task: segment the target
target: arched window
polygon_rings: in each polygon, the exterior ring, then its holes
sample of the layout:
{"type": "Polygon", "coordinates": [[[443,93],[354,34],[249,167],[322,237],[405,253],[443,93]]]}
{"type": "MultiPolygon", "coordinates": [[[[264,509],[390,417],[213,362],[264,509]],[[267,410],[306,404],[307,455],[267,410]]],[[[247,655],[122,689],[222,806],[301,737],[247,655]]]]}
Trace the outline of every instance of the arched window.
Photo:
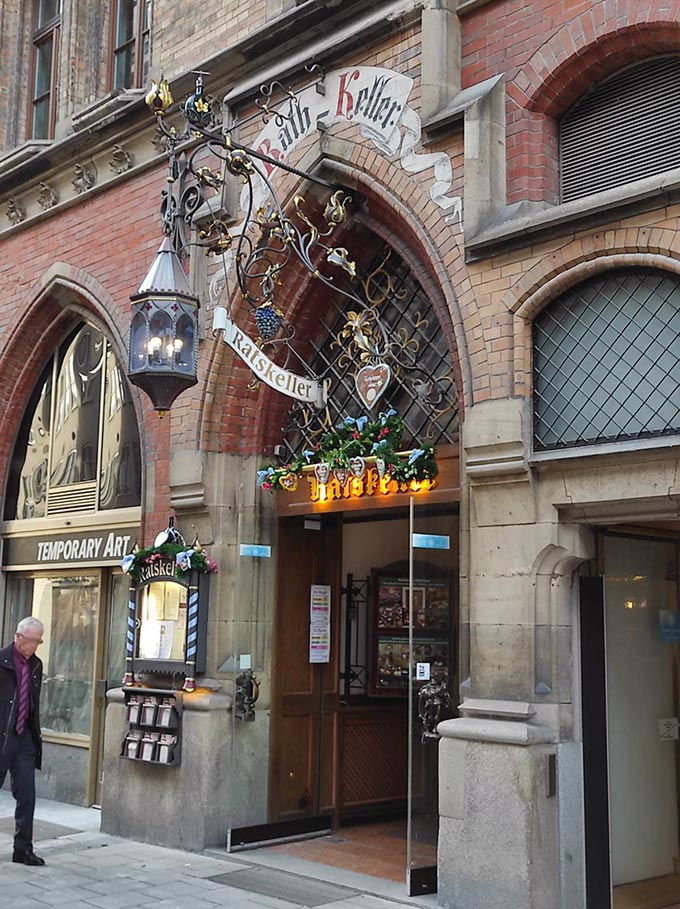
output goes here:
{"type": "Polygon", "coordinates": [[[663,172],[680,166],[680,56],[653,58],[632,66],[597,84],[564,115],[559,123],[561,201],[566,202],[663,172]]]}
{"type": "Polygon", "coordinates": [[[104,336],[95,328],[82,323],[54,353],[43,372],[25,412],[10,467],[4,516],[6,520],[41,517],[74,512],[87,512],[140,505],[141,467],[138,428],[126,381],[104,336]]]}
{"type": "Polygon", "coordinates": [[[536,449],[551,449],[599,442],[638,439],[680,432],[680,279],[674,275],[643,268],[608,273],[572,288],[546,308],[534,322],[534,443],[536,449]]]}

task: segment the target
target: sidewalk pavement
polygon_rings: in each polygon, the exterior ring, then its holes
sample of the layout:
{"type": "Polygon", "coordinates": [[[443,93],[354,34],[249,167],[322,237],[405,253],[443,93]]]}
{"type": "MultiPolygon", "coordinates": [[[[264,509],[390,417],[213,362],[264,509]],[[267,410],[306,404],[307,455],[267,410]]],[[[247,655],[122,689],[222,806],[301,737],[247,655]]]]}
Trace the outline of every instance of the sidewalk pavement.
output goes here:
{"type": "Polygon", "coordinates": [[[288,909],[315,907],[322,909],[392,909],[405,906],[436,907],[436,897],[408,899],[403,889],[393,883],[304,861],[285,866],[280,855],[268,857],[268,849],[238,853],[237,859],[218,849],[200,855],[126,840],[100,833],[100,812],[95,809],[86,809],[42,799],[37,801],[34,840],[35,851],[47,861],[46,866],[37,868],[11,863],[14,802],[9,792],[0,790],[0,905],[5,909],[45,909],[49,906],[69,909],[288,909]]]}

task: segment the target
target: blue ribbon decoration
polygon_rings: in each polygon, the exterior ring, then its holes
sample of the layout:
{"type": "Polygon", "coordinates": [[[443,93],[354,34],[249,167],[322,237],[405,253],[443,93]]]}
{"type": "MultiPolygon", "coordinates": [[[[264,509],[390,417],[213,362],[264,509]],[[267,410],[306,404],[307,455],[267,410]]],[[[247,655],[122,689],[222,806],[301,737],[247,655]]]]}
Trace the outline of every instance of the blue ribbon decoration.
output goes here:
{"type": "Polygon", "coordinates": [[[274,467],[268,467],[267,469],[257,470],[257,482],[258,486],[262,486],[268,477],[270,477],[274,472],[274,467]]]}
{"type": "Polygon", "coordinates": [[[342,428],[355,427],[361,433],[368,423],[368,417],[364,415],[358,418],[347,417],[339,424],[337,428],[342,428]]]}
{"type": "Polygon", "coordinates": [[[410,465],[414,463],[418,458],[425,454],[425,449],[414,449],[411,453],[406,464],[410,465]]]}
{"type": "Polygon", "coordinates": [[[381,426],[385,426],[388,420],[392,416],[396,416],[397,412],[393,409],[390,409],[386,412],[379,412],[379,421],[381,426]]]}
{"type": "Polygon", "coordinates": [[[196,550],[192,549],[187,549],[189,550],[184,550],[177,553],[175,559],[177,566],[183,571],[187,571],[191,570],[191,558],[196,550]]]}
{"type": "Polygon", "coordinates": [[[123,572],[127,574],[131,569],[134,563],[135,559],[135,555],[133,553],[125,555],[120,564],[123,572]]]}
{"type": "Polygon", "coordinates": [[[310,463],[311,459],[316,453],[315,451],[311,450],[307,449],[309,450],[304,450],[302,453],[306,460],[308,464],[310,463]]]}

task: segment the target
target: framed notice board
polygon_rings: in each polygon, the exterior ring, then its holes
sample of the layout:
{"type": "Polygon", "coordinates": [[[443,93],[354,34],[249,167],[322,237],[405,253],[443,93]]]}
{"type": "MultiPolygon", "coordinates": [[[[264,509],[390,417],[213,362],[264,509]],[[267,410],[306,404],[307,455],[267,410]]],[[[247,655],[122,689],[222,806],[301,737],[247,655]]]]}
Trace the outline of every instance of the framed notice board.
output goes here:
{"type": "MultiPolygon", "coordinates": [[[[374,569],[371,573],[372,611],[372,636],[370,678],[370,691],[373,696],[405,697],[408,693],[409,642],[409,578],[385,571],[374,569]]],[[[432,576],[422,575],[414,579],[413,592],[413,656],[415,664],[424,664],[422,682],[430,678],[444,681],[448,687],[452,669],[451,627],[452,601],[451,575],[447,572],[433,572],[432,576]]]]}

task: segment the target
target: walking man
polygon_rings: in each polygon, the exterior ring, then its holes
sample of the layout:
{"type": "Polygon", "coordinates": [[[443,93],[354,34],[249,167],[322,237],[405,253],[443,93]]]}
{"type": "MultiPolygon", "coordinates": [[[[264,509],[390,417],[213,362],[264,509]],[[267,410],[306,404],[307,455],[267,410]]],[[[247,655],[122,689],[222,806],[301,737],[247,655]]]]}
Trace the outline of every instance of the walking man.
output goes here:
{"type": "Polygon", "coordinates": [[[35,617],[26,617],[18,623],[13,645],[0,650],[0,787],[3,783],[8,770],[10,774],[12,793],[16,801],[13,861],[29,865],[44,865],[45,861],[33,852],[33,823],[35,803],[35,770],[41,767],[42,747],[39,716],[39,700],[42,678],[42,663],[35,652],[42,639],[44,625],[35,617]]]}

